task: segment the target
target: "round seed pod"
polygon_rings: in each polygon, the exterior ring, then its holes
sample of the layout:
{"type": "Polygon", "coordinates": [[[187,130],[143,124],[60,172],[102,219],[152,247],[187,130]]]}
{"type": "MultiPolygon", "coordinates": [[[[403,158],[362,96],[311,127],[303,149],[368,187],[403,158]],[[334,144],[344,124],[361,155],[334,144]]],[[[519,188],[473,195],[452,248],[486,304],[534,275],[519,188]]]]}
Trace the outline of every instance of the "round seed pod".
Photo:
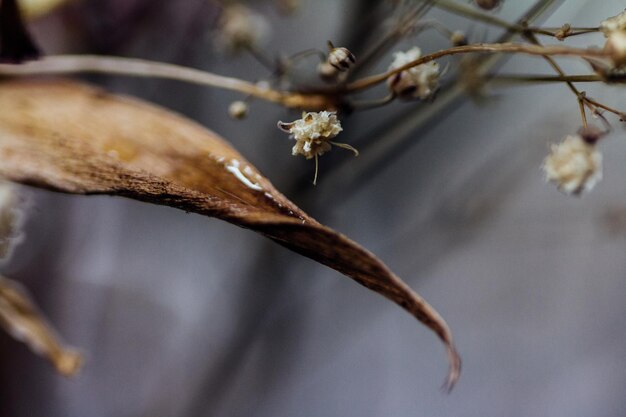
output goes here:
{"type": "Polygon", "coordinates": [[[318,65],[318,74],[320,78],[327,82],[335,82],[339,77],[340,73],[343,73],[349,70],[356,62],[355,56],[345,47],[334,47],[329,40],[329,53],[325,61],[318,65]]]}
{"type": "Polygon", "coordinates": [[[330,52],[327,59],[327,63],[336,69],[337,71],[342,72],[347,71],[356,61],[355,57],[347,48],[343,47],[339,47],[337,48],[333,48],[330,52]]]}

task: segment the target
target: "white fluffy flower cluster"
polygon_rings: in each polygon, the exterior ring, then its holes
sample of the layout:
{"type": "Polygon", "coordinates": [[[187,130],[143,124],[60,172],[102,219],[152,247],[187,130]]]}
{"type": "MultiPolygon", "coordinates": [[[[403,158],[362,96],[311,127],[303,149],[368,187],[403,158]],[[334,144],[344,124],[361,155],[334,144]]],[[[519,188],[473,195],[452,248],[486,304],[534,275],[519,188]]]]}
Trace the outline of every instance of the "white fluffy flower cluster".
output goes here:
{"type": "Polygon", "coordinates": [[[219,24],[220,32],[219,40],[224,47],[234,52],[244,48],[254,47],[265,40],[269,36],[270,30],[270,26],[266,19],[261,15],[242,5],[235,4],[225,8],[222,13],[219,24]]]}
{"type": "Polygon", "coordinates": [[[616,31],[626,30],[626,11],[623,12],[615,16],[608,18],[600,23],[599,28],[602,33],[607,37],[612,33],[616,31]]]}
{"type": "Polygon", "coordinates": [[[335,112],[322,111],[320,112],[313,112],[303,113],[302,118],[290,123],[279,122],[278,125],[280,129],[291,134],[291,137],[297,141],[292,150],[292,155],[304,155],[308,160],[316,156],[320,156],[331,149],[331,144],[330,139],[334,138],[343,130],[335,112]]]}
{"type": "Polygon", "coordinates": [[[622,30],[611,32],[604,46],[604,50],[612,60],[615,68],[620,68],[626,65],[626,31],[622,30]]]}
{"type": "MultiPolygon", "coordinates": [[[[401,98],[413,98],[426,99],[432,96],[438,87],[439,77],[439,64],[433,61],[416,66],[401,72],[389,78],[387,82],[391,91],[401,98]]],[[[405,52],[395,52],[394,58],[388,70],[393,70],[401,67],[421,57],[421,51],[419,47],[414,47],[405,52]]]]}
{"type": "Polygon", "coordinates": [[[543,164],[543,169],[547,180],[555,183],[560,190],[568,194],[578,195],[584,191],[589,192],[602,178],[602,155],[593,144],[588,143],[579,135],[568,135],[562,142],[551,146],[551,152],[546,158],[543,164]]]}

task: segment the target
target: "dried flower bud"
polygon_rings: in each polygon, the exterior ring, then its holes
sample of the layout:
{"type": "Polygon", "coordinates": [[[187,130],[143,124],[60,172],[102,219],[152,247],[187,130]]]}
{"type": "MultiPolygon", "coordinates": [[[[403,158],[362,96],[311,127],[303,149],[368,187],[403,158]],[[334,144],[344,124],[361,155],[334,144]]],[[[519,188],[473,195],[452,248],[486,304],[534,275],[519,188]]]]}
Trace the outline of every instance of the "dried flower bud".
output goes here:
{"type": "Polygon", "coordinates": [[[474,0],[475,4],[479,7],[485,10],[492,10],[500,6],[502,0],[474,0]]]}
{"type": "Polygon", "coordinates": [[[464,46],[468,44],[468,42],[465,33],[457,30],[452,33],[450,37],[450,42],[451,42],[453,46],[464,46]]]}
{"type": "Polygon", "coordinates": [[[350,145],[331,141],[335,137],[343,130],[335,112],[322,111],[320,112],[303,112],[302,118],[290,123],[278,122],[278,128],[290,134],[292,139],[296,140],[296,143],[292,149],[292,155],[302,155],[307,159],[315,158],[316,166],[315,177],[313,182],[315,185],[317,178],[317,165],[318,157],[331,150],[332,145],[340,147],[354,152],[355,156],[358,156],[358,151],[350,145]]]}
{"type": "Polygon", "coordinates": [[[602,178],[602,154],[596,149],[595,145],[587,142],[579,135],[568,135],[562,142],[551,146],[551,152],[544,161],[543,168],[545,174],[546,180],[555,183],[559,189],[567,194],[574,195],[578,195],[584,191],[589,192],[602,178]]]}
{"type": "Polygon", "coordinates": [[[341,72],[347,71],[356,61],[355,57],[347,48],[343,47],[338,47],[332,49],[329,53],[327,60],[328,64],[329,64],[336,69],[341,72]]]}
{"type": "Polygon", "coordinates": [[[291,134],[291,138],[295,139],[296,143],[292,150],[292,155],[304,155],[308,160],[315,156],[319,156],[331,149],[330,140],[338,135],[343,130],[335,112],[322,111],[318,113],[316,112],[303,113],[302,118],[290,123],[279,122],[278,127],[284,131],[291,134]]]}
{"type": "Polygon", "coordinates": [[[336,81],[340,73],[347,71],[353,66],[356,61],[355,57],[346,47],[334,47],[330,41],[329,44],[329,53],[325,62],[321,63],[318,67],[318,75],[324,80],[328,82],[336,81]]]}
{"type": "Polygon", "coordinates": [[[604,51],[611,59],[615,67],[623,67],[626,63],[626,31],[622,30],[617,30],[610,33],[604,47],[604,51]]]}
{"type": "MultiPolygon", "coordinates": [[[[415,98],[426,99],[432,96],[438,88],[439,72],[439,66],[436,62],[432,61],[427,63],[418,65],[394,75],[387,80],[387,84],[391,91],[401,98],[408,99],[415,98]]],[[[421,55],[421,51],[419,47],[414,47],[406,52],[396,52],[392,63],[388,69],[391,70],[399,68],[409,63],[418,59],[421,55]]]]}
{"type": "Polygon", "coordinates": [[[243,119],[247,116],[248,112],[248,106],[245,102],[241,101],[235,101],[230,104],[228,111],[230,116],[235,119],[243,119]]]}
{"type": "Polygon", "coordinates": [[[263,16],[240,4],[235,4],[224,8],[219,22],[220,34],[219,38],[223,46],[232,52],[236,52],[242,49],[255,47],[269,36],[270,28],[269,24],[263,16]]]}
{"type": "Polygon", "coordinates": [[[626,11],[623,12],[615,16],[608,18],[600,23],[599,30],[607,37],[614,31],[626,30],[626,11]]]}
{"type": "Polygon", "coordinates": [[[564,39],[572,33],[571,25],[567,23],[566,22],[559,30],[555,32],[555,38],[560,41],[564,41],[564,39]]]}

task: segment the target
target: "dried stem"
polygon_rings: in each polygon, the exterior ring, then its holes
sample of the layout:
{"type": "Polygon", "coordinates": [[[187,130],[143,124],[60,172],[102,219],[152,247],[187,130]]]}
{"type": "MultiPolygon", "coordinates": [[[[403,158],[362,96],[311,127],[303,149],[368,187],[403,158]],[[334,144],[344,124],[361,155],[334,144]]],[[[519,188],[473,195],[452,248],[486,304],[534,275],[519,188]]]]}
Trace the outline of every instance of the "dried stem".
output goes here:
{"type": "Polygon", "coordinates": [[[279,104],[286,107],[313,110],[334,109],[339,106],[338,97],[347,94],[367,89],[383,82],[393,75],[422,64],[450,55],[485,52],[492,53],[519,53],[543,56],[553,62],[550,56],[606,57],[605,53],[600,50],[573,48],[562,46],[547,46],[509,43],[497,43],[493,44],[479,44],[455,47],[439,51],[422,57],[398,68],[376,75],[360,79],[348,85],[316,92],[281,91],[263,87],[240,79],[215,74],[196,69],[165,63],[130,58],[88,55],[68,55],[50,56],[40,60],[18,65],[0,64],[0,76],[19,76],[53,74],[88,73],[99,73],[143,77],[155,77],[175,80],[236,91],[250,96],[279,104]]]}
{"type": "Polygon", "coordinates": [[[105,74],[168,79],[236,91],[244,94],[292,108],[327,108],[333,105],[326,96],[274,90],[270,88],[262,87],[250,82],[231,77],[223,76],[200,70],[177,65],[138,59],[118,57],[89,55],[60,55],[52,56],[18,65],[0,64],[0,76],[19,76],[82,73],[101,73],[105,74]]]}
{"type": "Polygon", "coordinates": [[[348,92],[364,90],[387,80],[389,77],[411,68],[434,60],[445,56],[461,54],[481,52],[498,53],[521,53],[546,57],[553,56],[563,56],[596,57],[605,58],[606,54],[602,50],[574,48],[559,46],[547,46],[507,43],[498,43],[494,44],[478,44],[455,47],[439,51],[422,57],[395,69],[383,73],[358,80],[345,87],[348,92]]]}
{"type": "Polygon", "coordinates": [[[603,82],[604,78],[596,74],[576,75],[558,75],[554,76],[546,75],[525,75],[506,74],[502,75],[496,75],[490,76],[490,80],[498,82],[527,83],[540,83],[547,82],[545,83],[580,82],[603,82]]]}

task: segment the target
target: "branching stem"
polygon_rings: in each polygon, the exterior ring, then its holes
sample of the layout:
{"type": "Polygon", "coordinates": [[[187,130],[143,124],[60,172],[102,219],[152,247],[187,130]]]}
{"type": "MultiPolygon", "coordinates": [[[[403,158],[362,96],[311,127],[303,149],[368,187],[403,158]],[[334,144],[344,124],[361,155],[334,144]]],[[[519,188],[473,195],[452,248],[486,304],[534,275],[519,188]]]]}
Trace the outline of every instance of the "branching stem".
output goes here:
{"type": "Polygon", "coordinates": [[[356,81],[345,87],[348,92],[360,91],[381,83],[394,75],[411,68],[446,56],[462,54],[482,52],[495,53],[520,53],[547,57],[552,56],[569,56],[606,58],[606,54],[602,50],[590,49],[573,48],[561,46],[546,46],[522,44],[510,43],[497,43],[495,44],[477,44],[454,47],[423,56],[407,64],[384,73],[364,78],[356,81]]]}
{"type": "Polygon", "coordinates": [[[42,59],[17,65],[7,64],[0,64],[0,76],[25,76],[82,73],[100,73],[105,74],[168,79],[236,91],[257,98],[282,105],[291,108],[327,108],[332,106],[327,96],[275,90],[270,88],[262,87],[250,82],[235,78],[220,75],[200,70],[172,64],[131,58],[90,55],[60,55],[46,57],[42,59]]]}
{"type": "Polygon", "coordinates": [[[257,98],[282,105],[289,108],[313,110],[335,109],[339,104],[337,99],[348,94],[368,89],[381,83],[396,74],[411,68],[446,56],[471,53],[519,53],[542,56],[551,61],[551,56],[606,57],[605,53],[600,50],[573,48],[562,46],[548,46],[508,43],[497,43],[493,44],[478,44],[454,47],[423,56],[398,68],[376,75],[357,80],[347,85],[316,92],[282,91],[264,87],[239,79],[172,64],[131,58],[89,55],[64,55],[52,56],[18,65],[0,64],[0,76],[17,76],[86,73],[101,73],[113,75],[160,78],[175,80],[235,91],[257,98]]]}

